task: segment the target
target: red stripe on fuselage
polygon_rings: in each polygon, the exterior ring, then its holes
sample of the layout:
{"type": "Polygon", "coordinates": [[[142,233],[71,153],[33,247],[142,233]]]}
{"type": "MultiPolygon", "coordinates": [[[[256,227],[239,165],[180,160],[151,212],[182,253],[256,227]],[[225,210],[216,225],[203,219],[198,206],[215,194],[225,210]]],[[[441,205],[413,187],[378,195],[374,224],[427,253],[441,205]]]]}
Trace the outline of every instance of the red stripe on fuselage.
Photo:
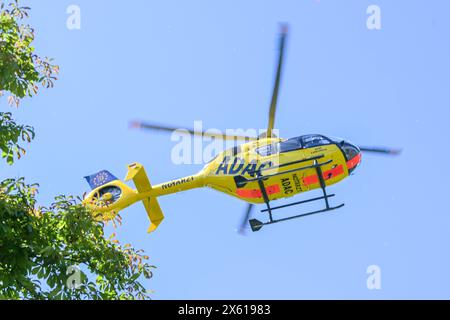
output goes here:
{"type": "MultiPolygon", "coordinates": [[[[237,189],[236,193],[240,196],[246,198],[258,198],[262,197],[262,193],[260,189],[237,189]]],[[[275,185],[267,186],[265,188],[268,195],[274,194],[280,192],[280,186],[276,184],[275,185]]]]}
{"type": "Polygon", "coordinates": [[[361,153],[358,154],[350,160],[347,163],[347,167],[349,170],[353,168],[359,164],[361,160],[361,153]]]}
{"type": "MultiPolygon", "coordinates": [[[[327,180],[340,175],[344,173],[344,170],[342,165],[340,165],[330,170],[323,172],[323,176],[324,180],[327,180]]],[[[313,184],[315,184],[319,182],[318,176],[316,175],[312,175],[303,178],[303,181],[306,186],[313,184]]]]}

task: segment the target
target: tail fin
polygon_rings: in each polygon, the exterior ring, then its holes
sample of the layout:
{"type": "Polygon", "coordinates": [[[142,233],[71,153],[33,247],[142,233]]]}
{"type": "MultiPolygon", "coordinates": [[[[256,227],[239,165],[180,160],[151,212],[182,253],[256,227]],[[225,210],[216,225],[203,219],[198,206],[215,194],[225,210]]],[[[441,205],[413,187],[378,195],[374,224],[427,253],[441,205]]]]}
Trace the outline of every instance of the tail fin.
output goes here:
{"type": "MultiPolygon", "coordinates": [[[[152,189],[150,182],[144,168],[142,164],[137,163],[133,163],[128,166],[128,172],[125,181],[128,181],[132,179],[139,193],[147,192],[152,189]]],[[[143,200],[143,203],[149,217],[151,224],[148,230],[149,233],[155,231],[164,218],[164,216],[157,200],[155,197],[150,197],[143,200]]]]}
{"type": "Polygon", "coordinates": [[[148,198],[143,201],[145,207],[149,218],[151,223],[150,227],[149,227],[147,232],[149,233],[153,232],[157,228],[164,218],[164,216],[157,200],[155,197],[151,197],[153,198],[148,198]]]}

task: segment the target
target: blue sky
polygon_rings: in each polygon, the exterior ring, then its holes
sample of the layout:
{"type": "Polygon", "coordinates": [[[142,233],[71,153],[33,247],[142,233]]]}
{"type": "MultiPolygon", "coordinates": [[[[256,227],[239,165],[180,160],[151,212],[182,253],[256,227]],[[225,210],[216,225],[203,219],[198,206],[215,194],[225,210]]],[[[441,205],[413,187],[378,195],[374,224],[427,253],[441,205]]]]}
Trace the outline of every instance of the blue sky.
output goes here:
{"type": "MultiPolygon", "coordinates": [[[[142,162],[154,184],[198,171],[202,165],[174,165],[169,157],[174,144],[168,135],[128,130],[128,120],[139,119],[192,127],[194,120],[201,120],[207,128],[265,128],[273,78],[278,22],[289,22],[290,31],[276,123],[283,138],[314,132],[343,137],[358,144],[403,147],[403,154],[396,158],[367,155],[352,177],[330,188],[338,196],[332,201],[346,203],[345,207],[335,212],[271,226],[243,238],[234,232],[245,206],[243,202],[212,190],[201,189],[160,198],[160,204],[167,218],[156,233],[147,234],[148,221],[143,206],[137,204],[123,212],[124,224],[117,232],[119,239],[145,249],[157,267],[153,279],[145,283],[155,299],[263,299],[355,298],[359,299],[450,298],[450,260],[448,252],[450,221],[446,191],[449,174],[445,166],[449,157],[448,138],[450,55],[448,1],[319,0],[287,1],[94,1],[80,0],[62,1],[43,0],[32,3],[32,22],[37,32],[36,47],[38,54],[53,56],[62,69],[55,88],[23,101],[19,110],[13,110],[19,122],[34,125],[37,138],[28,148],[27,156],[12,167],[2,166],[0,178],[25,176],[29,182],[41,182],[39,201],[47,205],[58,194],[81,194],[89,189],[82,177],[105,168],[121,178],[125,175],[127,163],[142,162]],[[381,8],[382,30],[368,30],[366,9],[373,3],[381,8]],[[68,30],[66,9],[71,3],[81,7],[81,30],[68,30]],[[370,264],[381,267],[381,290],[368,290],[366,269],[370,264]]],[[[4,97],[0,102],[2,110],[9,109],[4,97]]],[[[289,213],[297,213],[302,208],[294,207],[289,213]]]]}

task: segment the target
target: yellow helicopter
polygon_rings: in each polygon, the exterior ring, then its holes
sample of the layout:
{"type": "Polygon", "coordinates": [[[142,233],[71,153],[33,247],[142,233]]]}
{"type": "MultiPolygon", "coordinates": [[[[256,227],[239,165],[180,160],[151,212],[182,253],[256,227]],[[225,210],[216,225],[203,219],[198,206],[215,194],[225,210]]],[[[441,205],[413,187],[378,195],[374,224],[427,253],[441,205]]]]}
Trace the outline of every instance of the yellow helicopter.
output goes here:
{"type": "MultiPolygon", "coordinates": [[[[267,130],[264,135],[254,137],[231,135],[222,135],[222,139],[246,140],[243,144],[224,151],[218,155],[196,174],[151,186],[143,165],[136,163],[129,165],[125,181],[133,180],[136,191],[105,170],[85,178],[93,189],[82,202],[93,212],[95,219],[106,221],[113,219],[120,211],[137,202],[142,200],[151,223],[148,232],[154,231],[165,218],[156,198],[166,195],[201,187],[209,187],[238,198],[249,203],[239,229],[242,234],[248,223],[253,231],[258,231],[265,225],[338,209],[345,205],[331,206],[329,199],[336,195],[327,193],[327,187],[336,183],[349,176],[361,162],[361,151],[394,155],[399,154],[401,150],[375,147],[359,147],[347,141],[318,134],[310,134],[283,140],[274,134],[274,123],[283,62],[284,49],[287,35],[287,26],[282,26],[279,41],[279,53],[273,92],[269,113],[269,120],[267,130]],[[324,207],[318,210],[278,219],[274,218],[273,211],[314,201],[323,201],[324,207]],[[272,201],[293,196],[313,189],[322,189],[322,194],[317,197],[272,207],[272,201]],[[265,223],[257,219],[249,219],[254,204],[265,204],[266,208],[260,211],[268,213],[268,219],[265,223]]],[[[132,127],[173,132],[175,127],[133,121],[132,127]]],[[[188,134],[218,137],[217,135],[193,130],[185,130],[188,134]]]]}

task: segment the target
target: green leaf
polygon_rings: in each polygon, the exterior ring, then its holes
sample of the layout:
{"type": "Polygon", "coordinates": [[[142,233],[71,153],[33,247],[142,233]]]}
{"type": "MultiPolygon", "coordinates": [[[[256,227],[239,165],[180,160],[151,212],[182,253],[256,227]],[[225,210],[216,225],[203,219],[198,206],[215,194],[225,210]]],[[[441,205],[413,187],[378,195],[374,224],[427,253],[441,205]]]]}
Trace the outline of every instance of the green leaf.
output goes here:
{"type": "MultiPolygon", "coordinates": [[[[139,282],[140,276],[144,275],[146,268],[140,264],[142,253],[130,244],[123,248],[104,236],[104,224],[93,219],[92,214],[76,197],[60,195],[47,207],[37,210],[36,205],[37,184],[26,184],[24,178],[0,180],[0,299],[136,299],[149,297],[143,283],[139,282]],[[65,285],[76,282],[77,287],[71,289],[65,285]],[[73,265],[79,266],[82,271],[78,271],[73,265]]],[[[34,32],[23,19],[28,17],[30,9],[20,6],[20,1],[12,0],[2,0],[0,4],[0,90],[12,105],[18,105],[19,100],[27,96],[32,98],[36,93],[36,85],[53,87],[59,67],[54,65],[52,59],[40,56],[34,52],[34,32]]],[[[1,159],[12,166],[16,159],[25,155],[25,144],[29,143],[36,137],[32,127],[16,123],[11,112],[0,112],[0,145],[1,159]]]]}

